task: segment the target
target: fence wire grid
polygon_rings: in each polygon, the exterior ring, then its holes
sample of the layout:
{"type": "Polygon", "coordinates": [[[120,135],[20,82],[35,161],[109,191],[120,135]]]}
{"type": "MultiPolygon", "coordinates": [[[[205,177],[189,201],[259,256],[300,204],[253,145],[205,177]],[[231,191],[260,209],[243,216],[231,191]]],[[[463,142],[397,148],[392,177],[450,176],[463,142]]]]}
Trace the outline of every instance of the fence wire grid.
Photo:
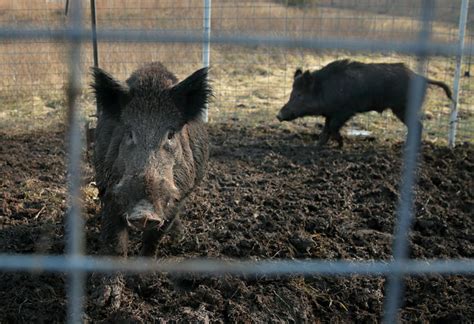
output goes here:
{"type": "MultiPolygon", "coordinates": [[[[414,69],[416,65],[416,37],[420,28],[421,2],[368,0],[356,2],[346,1],[213,1],[210,20],[212,43],[210,53],[216,98],[209,117],[211,122],[225,122],[232,119],[247,124],[268,124],[288,97],[295,68],[317,69],[338,58],[348,58],[369,62],[404,62],[414,69]]],[[[128,2],[108,0],[97,3],[97,23],[101,36],[98,57],[101,67],[120,78],[125,78],[144,61],[160,60],[180,77],[203,64],[202,48],[204,4],[197,0],[128,2]]],[[[33,6],[23,0],[5,6],[2,22],[7,28],[4,37],[17,35],[23,40],[5,44],[0,52],[2,84],[0,91],[14,118],[20,121],[28,113],[19,107],[33,105],[33,113],[43,124],[54,115],[54,109],[64,104],[64,91],[68,69],[65,58],[67,47],[55,29],[66,26],[69,16],[64,14],[65,1],[35,2],[33,6]],[[29,36],[25,35],[25,27],[31,27],[29,36]],[[44,35],[41,39],[35,38],[35,33],[44,35]]],[[[427,60],[427,76],[443,81],[453,88],[455,78],[453,71],[460,70],[458,114],[455,118],[458,142],[469,141],[473,138],[473,87],[471,79],[463,76],[471,73],[472,40],[469,14],[465,38],[465,59],[461,68],[457,69],[456,55],[458,48],[461,1],[435,1],[436,12],[431,24],[430,54],[427,60]]],[[[424,105],[424,140],[447,142],[451,115],[451,105],[440,89],[431,89],[424,105]]],[[[350,120],[349,129],[364,129],[389,137],[404,137],[405,129],[389,114],[368,113],[350,120]]],[[[91,31],[85,31],[81,58],[83,71],[93,64],[93,47],[89,41],[91,31]]],[[[89,93],[82,96],[83,104],[88,114],[94,110],[94,102],[89,93]]],[[[82,19],[83,25],[90,29],[91,24],[90,9],[87,5],[82,19]]]]}
{"type": "MultiPolygon", "coordinates": [[[[410,260],[408,254],[417,160],[421,139],[415,131],[407,134],[392,261],[263,260],[259,261],[200,259],[179,260],[117,259],[84,255],[84,223],[79,196],[81,184],[82,123],[96,108],[91,94],[83,90],[87,67],[97,64],[122,80],[144,61],[161,61],[181,77],[202,65],[211,65],[211,72],[216,98],[209,108],[209,123],[236,122],[253,125],[268,123],[288,97],[295,66],[316,70],[336,58],[348,57],[364,61],[406,62],[421,75],[427,75],[454,87],[456,103],[448,102],[441,91],[429,90],[425,99],[425,81],[418,77],[410,83],[409,128],[416,128],[416,114],[424,107],[424,138],[445,143],[451,133],[450,144],[473,140],[474,120],[474,84],[470,77],[473,48],[472,25],[468,0],[456,1],[390,1],[374,0],[352,1],[333,0],[307,1],[206,1],[189,0],[167,1],[125,1],[121,0],[95,1],[22,1],[0,1],[1,73],[0,96],[8,111],[2,125],[21,123],[32,113],[23,111],[20,106],[28,106],[33,112],[37,125],[46,125],[58,116],[48,110],[68,105],[68,199],[66,255],[61,256],[0,254],[0,269],[7,271],[38,271],[65,272],[68,276],[68,322],[74,323],[82,322],[85,279],[86,273],[123,271],[132,273],[151,272],[280,276],[285,275],[355,275],[384,276],[388,278],[383,319],[385,323],[397,323],[397,313],[403,298],[403,277],[407,275],[440,274],[474,274],[474,260],[410,260]],[[91,42],[91,4],[96,4],[98,54],[94,61],[94,47],[91,42]],[[67,100],[62,96],[67,90],[67,100]]],[[[364,128],[377,133],[404,136],[405,132],[392,116],[366,114],[353,119],[348,127],[356,129],[364,128]]]]}

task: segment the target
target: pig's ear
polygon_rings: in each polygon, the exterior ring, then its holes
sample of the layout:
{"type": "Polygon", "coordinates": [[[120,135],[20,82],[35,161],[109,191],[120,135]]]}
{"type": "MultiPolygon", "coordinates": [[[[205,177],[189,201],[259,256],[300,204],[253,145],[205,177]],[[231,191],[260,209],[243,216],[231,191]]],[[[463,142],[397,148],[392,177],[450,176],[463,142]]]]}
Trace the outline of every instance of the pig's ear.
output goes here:
{"type": "Polygon", "coordinates": [[[301,68],[299,68],[295,71],[294,75],[294,79],[301,75],[303,73],[301,68]]]}
{"type": "Polygon", "coordinates": [[[93,82],[91,86],[94,90],[99,108],[103,112],[112,116],[120,116],[121,108],[127,100],[128,94],[128,88],[116,80],[109,74],[100,68],[95,67],[92,68],[93,82]]]}
{"type": "Polygon", "coordinates": [[[302,79],[305,85],[310,85],[311,83],[311,75],[309,70],[306,70],[302,75],[302,79]]]}
{"type": "Polygon", "coordinates": [[[208,67],[198,70],[188,77],[170,89],[170,95],[176,106],[179,108],[183,115],[185,122],[199,118],[205,110],[212,94],[212,90],[208,81],[208,67]]]}

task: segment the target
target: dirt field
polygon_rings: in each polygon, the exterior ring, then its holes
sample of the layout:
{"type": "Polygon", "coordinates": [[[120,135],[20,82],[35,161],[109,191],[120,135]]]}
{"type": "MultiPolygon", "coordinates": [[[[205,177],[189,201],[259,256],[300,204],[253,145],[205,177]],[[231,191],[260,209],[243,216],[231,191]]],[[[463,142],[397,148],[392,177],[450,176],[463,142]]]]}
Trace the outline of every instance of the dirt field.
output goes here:
{"type": "MultiPolygon", "coordinates": [[[[401,162],[401,142],[375,139],[349,138],[343,150],[331,148],[320,151],[315,150],[314,126],[308,122],[290,130],[275,126],[248,128],[236,125],[210,125],[212,148],[208,176],[187,205],[182,217],[187,233],[178,245],[167,238],[160,246],[158,257],[183,257],[206,256],[224,258],[309,258],[361,260],[390,258],[392,236],[401,162]]],[[[119,312],[112,312],[97,307],[89,298],[86,305],[86,317],[93,322],[160,322],[179,320],[186,322],[378,322],[381,318],[385,279],[377,277],[307,277],[242,279],[233,277],[172,279],[167,275],[151,275],[138,287],[133,276],[128,276],[124,302],[119,312]]],[[[64,248],[65,180],[63,130],[51,132],[38,131],[30,134],[12,135],[1,134],[0,252],[61,254],[64,248]]],[[[415,258],[474,258],[474,147],[470,144],[459,145],[455,151],[424,143],[415,207],[416,219],[412,236],[411,256],[415,258]]],[[[474,279],[466,276],[425,276],[406,279],[407,293],[401,316],[404,322],[465,323],[474,321],[474,279]]],[[[0,322],[63,322],[66,314],[65,276],[37,273],[0,273],[0,322]]],[[[87,252],[95,255],[99,249],[98,206],[90,176],[90,169],[86,168],[84,192],[87,223],[87,252]]],[[[132,255],[140,248],[135,235],[133,247],[132,255]]],[[[89,278],[88,297],[94,292],[89,278]]]]}

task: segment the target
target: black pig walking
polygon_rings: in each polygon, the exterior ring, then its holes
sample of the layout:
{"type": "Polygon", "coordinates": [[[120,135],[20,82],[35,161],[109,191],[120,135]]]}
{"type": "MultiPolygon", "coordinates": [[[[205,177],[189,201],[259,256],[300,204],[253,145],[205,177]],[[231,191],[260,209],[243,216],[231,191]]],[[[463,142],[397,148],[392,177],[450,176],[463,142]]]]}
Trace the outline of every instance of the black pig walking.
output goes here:
{"type": "MultiPolygon", "coordinates": [[[[288,103],[284,105],[277,116],[280,121],[290,121],[300,117],[309,116],[325,116],[325,124],[319,139],[318,146],[320,147],[326,144],[331,137],[337,141],[341,148],[343,144],[343,139],[339,132],[342,126],[355,114],[371,111],[376,111],[380,113],[389,107],[397,118],[406,125],[406,112],[410,80],[417,75],[402,63],[378,63],[368,64],[347,60],[339,60],[331,63],[315,72],[296,70],[294,77],[293,88],[288,103]]],[[[452,99],[451,91],[445,83],[426,78],[426,82],[443,88],[448,98],[452,99]]]]}
{"type": "MultiPolygon", "coordinates": [[[[211,95],[211,90],[207,80],[207,68],[200,69],[181,82],[160,63],[151,63],[135,71],[124,85],[99,68],[93,70],[94,81],[93,86],[99,106],[98,122],[95,137],[94,163],[101,207],[103,253],[107,255],[127,256],[128,230],[131,226],[142,231],[142,256],[154,256],[159,242],[163,234],[178,223],[177,215],[184,201],[203,177],[208,158],[208,139],[206,127],[201,116],[211,95]]],[[[119,297],[121,288],[115,276],[113,282],[106,288],[102,297],[105,303],[108,298],[119,297]]],[[[114,301],[116,308],[120,303],[119,298],[114,301]]]]}

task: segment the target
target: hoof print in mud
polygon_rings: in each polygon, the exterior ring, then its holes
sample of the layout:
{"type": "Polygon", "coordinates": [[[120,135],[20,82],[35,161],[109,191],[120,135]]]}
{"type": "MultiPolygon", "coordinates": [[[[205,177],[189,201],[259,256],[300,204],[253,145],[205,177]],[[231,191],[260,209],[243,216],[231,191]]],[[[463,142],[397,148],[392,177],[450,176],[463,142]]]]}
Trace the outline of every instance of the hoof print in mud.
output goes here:
{"type": "Polygon", "coordinates": [[[122,301],[122,296],[125,285],[122,275],[105,275],[101,276],[96,276],[95,280],[97,284],[92,294],[92,299],[98,306],[103,307],[110,308],[110,310],[116,310],[120,308],[122,301]]]}

